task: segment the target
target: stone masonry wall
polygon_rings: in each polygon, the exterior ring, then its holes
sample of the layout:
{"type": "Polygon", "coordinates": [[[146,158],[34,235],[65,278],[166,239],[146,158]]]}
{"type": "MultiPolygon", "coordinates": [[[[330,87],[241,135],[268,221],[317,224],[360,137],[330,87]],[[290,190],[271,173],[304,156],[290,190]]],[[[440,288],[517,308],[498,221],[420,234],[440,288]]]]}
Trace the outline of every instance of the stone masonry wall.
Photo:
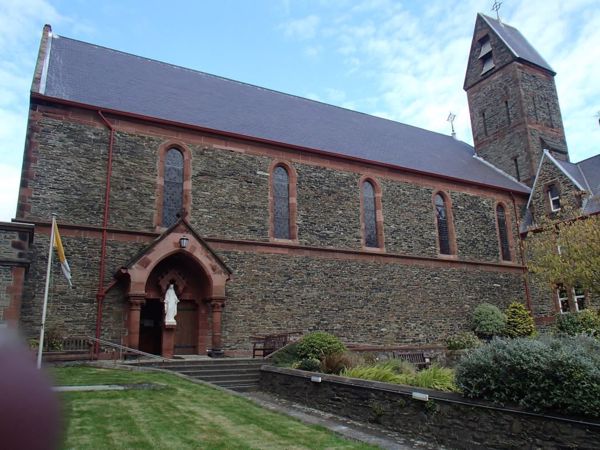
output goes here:
{"type": "MultiPolygon", "coordinates": [[[[249,251],[218,251],[234,273],[228,285],[223,340],[228,349],[248,349],[248,336],[273,331],[326,329],[354,341],[373,343],[413,343],[438,342],[453,331],[465,328],[468,313],[483,300],[505,305],[515,298],[524,299],[522,277],[516,268],[468,265],[462,269],[437,260],[436,227],[432,196],[438,185],[416,185],[384,175],[374,177],[381,187],[386,252],[433,259],[414,264],[395,256],[383,261],[367,261],[361,245],[359,179],[364,174],[347,166],[338,168],[295,160],[292,152],[289,159],[297,174],[298,245],[339,250],[328,257],[306,250],[303,256],[284,255],[280,249],[268,254],[249,251]]],[[[275,159],[285,158],[283,150],[273,151],[274,156],[220,148],[202,142],[199,136],[175,138],[131,130],[119,123],[115,134],[109,225],[110,229],[107,251],[105,284],[110,282],[113,274],[147,244],[135,241],[135,232],[153,232],[158,177],[159,149],[170,141],[185,145],[191,156],[191,205],[188,221],[203,238],[244,243],[250,241],[269,242],[269,169],[275,159]],[[117,240],[118,230],[128,231],[117,240]]],[[[101,226],[108,139],[108,129],[44,115],[30,138],[38,145],[34,176],[27,180],[31,193],[23,219],[48,222],[51,212],[59,213],[59,224],[93,227],[101,226]]],[[[94,334],[100,248],[100,233],[78,234],[77,229],[64,227],[63,240],[76,288],[71,291],[55,264],[48,321],[69,334],[94,334]]],[[[448,188],[448,183],[441,186],[451,196],[458,252],[456,259],[499,264],[500,260],[494,205],[500,197],[510,207],[507,193],[473,189],[448,188]]],[[[34,240],[33,261],[28,275],[22,309],[23,324],[28,334],[39,326],[48,235],[38,232],[34,240]]],[[[123,335],[126,317],[125,286],[118,285],[105,298],[103,337],[119,341],[123,335]]],[[[513,236],[517,236],[514,214],[510,213],[513,236]]]]}
{"type": "Polygon", "coordinates": [[[1,222],[0,225],[0,322],[13,319],[15,317],[10,317],[10,310],[13,310],[13,314],[18,312],[18,306],[22,289],[23,275],[29,264],[30,257],[29,248],[30,234],[33,230],[27,226],[24,227],[20,224],[7,223],[1,222]]]}
{"type": "Polygon", "coordinates": [[[499,273],[462,268],[422,267],[402,264],[344,260],[301,256],[228,252],[218,252],[235,274],[227,286],[227,301],[224,314],[223,340],[227,349],[250,349],[249,335],[284,332],[294,330],[306,332],[320,330],[328,331],[348,341],[375,344],[419,344],[440,342],[450,334],[467,329],[470,314],[480,302],[490,302],[504,308],[514,299],[524,300],[522,275],[518,271],[511,273],[499,273]]]}
{"type": "MultiPolygon", "coordinates": [[[[202,145],[186,144],[192,155],[190,224],[204,237],[269,241],[269,167],[274,159],[202,145]]],[[[41,168],[31,182],[31,211],[24,219],[46,221],[52,212],[57,212],[59,223],[97,226],[101,224],[103,205],[107,130],[45,118],[38,139],[39,153],[37,166],[41,168]]],[[[298,209],[297,218],[299,245],[361,250],[359,173],[332,169],[309,164],[293,163],[297,176],[298,209]]],[[[158,148],[167,140],[147,135],[117,132],[114,147],[109,227],[144,232],[155,230],[154,217],[158,171],[158,148]]],[[[385,243],[386,251],[423,256],[436,256],[436,227],[431,198],[435,188],[379,178],[382,189],[385,243]]],[[[458,253],[461,258],[485,261],[499,261],[499,249],[495,223],[495,202],[492,196],[481,196],[452,191],[458,253]]],[[[514,213],[510,225],[515,226],[514,213]]]]}
{"type": "Polygon", "coordinates": [[[456,449],[542,449],[555,450],[571,448],[589,449],[596,448],[600,439],[600,421],[552,415],[533,414],[511,407],[502,407],[486,402],[479,402],[464,398],[460,395],[412,387],[320,374],[321,383],[310,382],[311,372],[263,366],[260,381],[261,389],[289,400],[365,423],[373,423],[415,439],[427,441],[431,444],[456,449]],[[414,391],[427,394],[430,398],[426,401],[411,398],[414,391]]]}

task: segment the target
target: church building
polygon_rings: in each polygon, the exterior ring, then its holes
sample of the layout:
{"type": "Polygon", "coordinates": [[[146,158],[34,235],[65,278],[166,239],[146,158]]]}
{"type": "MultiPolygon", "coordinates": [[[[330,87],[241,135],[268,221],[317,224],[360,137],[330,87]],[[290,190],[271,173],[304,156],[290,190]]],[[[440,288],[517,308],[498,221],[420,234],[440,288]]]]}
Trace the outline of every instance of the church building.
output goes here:
{"type": "MultiPolygon", "coordinates": [[[[468,328],[470,313],[483,301],[503,308],[516,299],[526,305],[539,323],[550,323],[562,308],[552,292],[532,289],[525,266],[520,234],[539,166],[551,161],[558,183],[564,179],[599,194],[571,169],[552,68],[516,29],[479,13],[476,22],[464,83],[469,103],[475,147],[448,136],[377,117],[78,41],[55,34],[47,24],[44,28],[31,90],[29,116],[17,212],[13,222],[1,224],[0,313],[5,321],[18,324],[25,334],[34,338],[40,325],[52,213],[56,214],[74,285],[72,290],[54,264],[46,325],[70,336],[94,336],[154,354],[248,355],[251,336],[296,331],[328,331],[351,343],[375,345],[421,345],[443,342],[448,336],[468,328]],[[164,300],[170,288],[178,300],[175,324],[164,322],[164,300]]],[[[546,193],[552,181],[544,179],[546,193]]],[[[564,194],[573,186],[562,184],[564,194]]]]}

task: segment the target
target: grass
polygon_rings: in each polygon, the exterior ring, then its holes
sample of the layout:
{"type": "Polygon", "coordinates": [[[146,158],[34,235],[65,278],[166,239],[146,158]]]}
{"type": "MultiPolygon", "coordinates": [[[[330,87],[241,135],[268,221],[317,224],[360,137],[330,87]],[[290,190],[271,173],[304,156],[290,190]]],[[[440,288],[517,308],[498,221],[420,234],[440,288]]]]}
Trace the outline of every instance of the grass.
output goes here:
{"type": "Polygon", "coordinates": [[[417,372],[412,368],[410,364],[401,363],[396,360],[390,360],[373,365],[353,367],[342,372],[343,376],[391,383],[407,385],[450,392],[459,392],[455,382],[454,372],[452,369],[440,367],[435,365],[417,372]]]}
{"type": "Polygon", "coordinates": [[[71,392],[62,394],[64,415],[66,422],[66,433],[63,448],[70,449],[278,449],[373,449],[374,447],[343,439],[321,427],[309,426],[289,417],[266,410],[245,399],[202,385],[197,384],[170,374],[96,368],[79,366],[52,369],[51,373],[57,385],[120,384],[149,383],[162,385],[162,389],[90,392],[71,392]]]}

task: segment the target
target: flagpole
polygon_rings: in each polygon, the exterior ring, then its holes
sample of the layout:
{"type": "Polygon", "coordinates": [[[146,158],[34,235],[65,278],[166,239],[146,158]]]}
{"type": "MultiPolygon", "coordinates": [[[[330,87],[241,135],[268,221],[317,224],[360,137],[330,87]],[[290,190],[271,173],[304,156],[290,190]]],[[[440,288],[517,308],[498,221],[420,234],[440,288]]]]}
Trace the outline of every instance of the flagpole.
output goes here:
{"type": "Polygon", "coordinates": [[[51,268],[54,240],[56,218],[56,214],[52,212],[52,218],[50,238],[49,244],[48,259],[46,277],[42,316],[40,331],[40,335],[37,359],[37,368],[40,369],[42,362],[42,356],[44,340],[44,329],[46,316],[49,287],[50,280],[51,268]]]}

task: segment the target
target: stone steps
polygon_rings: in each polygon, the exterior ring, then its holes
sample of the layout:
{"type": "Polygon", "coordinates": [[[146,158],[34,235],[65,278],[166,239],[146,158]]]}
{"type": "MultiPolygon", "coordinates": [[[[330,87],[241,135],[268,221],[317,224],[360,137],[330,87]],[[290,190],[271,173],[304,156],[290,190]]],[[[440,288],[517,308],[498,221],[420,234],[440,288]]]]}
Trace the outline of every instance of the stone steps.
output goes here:
{"type": "Polygon", "coordinates": [[[187,376],[193,378],[205,381],[218,386],[237,391],[250,391],[258,389],[260,374],[260,368],[265,362],[260,359],[223,358],[221,359],[176,361],[170,362],[146,362],[134,363],[134,365],[159,368],[176,372],[187,376]]]}

